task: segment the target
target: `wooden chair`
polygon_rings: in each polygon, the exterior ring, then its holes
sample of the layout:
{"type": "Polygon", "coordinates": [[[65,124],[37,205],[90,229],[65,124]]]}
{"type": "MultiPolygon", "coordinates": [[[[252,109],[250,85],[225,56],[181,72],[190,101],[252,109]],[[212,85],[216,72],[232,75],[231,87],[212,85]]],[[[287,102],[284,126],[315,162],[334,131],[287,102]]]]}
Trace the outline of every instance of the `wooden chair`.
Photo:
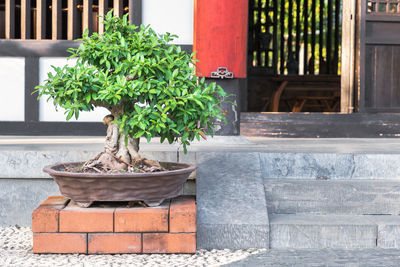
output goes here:
{"type": "Polygon", "coordinates": [[[297,98],[296,96],[296,101],[294,106],[292,110],[292,112],[302,112],[302,111],[305,106],[310,107],[317,108],[321,108],[322,113],[323,112],[335,112],[340,102],[340,97],[338,96],[298,96],[297,98]],[[307,105],[308,102],[313,102],[313,104],[309,104],[307,105]]]}

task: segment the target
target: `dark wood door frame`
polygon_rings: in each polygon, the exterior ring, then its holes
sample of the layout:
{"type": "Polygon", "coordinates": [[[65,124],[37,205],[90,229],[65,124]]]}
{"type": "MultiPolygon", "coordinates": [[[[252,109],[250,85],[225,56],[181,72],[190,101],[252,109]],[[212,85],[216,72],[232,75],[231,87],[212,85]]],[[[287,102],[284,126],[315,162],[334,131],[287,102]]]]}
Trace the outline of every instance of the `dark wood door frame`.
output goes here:
{"type": "MultiPolygon", "coordinates": [[[[394,12],[390,10],[389,2],[380,2],[374,7],[372,7],[373,2],[379,2],[373,0],[358,0],[360,5],[360,36],[359,79],[359,111],[363,113],[400,113],[400,96],[399,92],[400,82],[399,76],[400,40],[398,33],[400,29],[400,17],[398,11],[394,12]],[[388,5],[386,10],[382,10],[380,3],[388,5]]],[[[392,3],[400,4],[398,0],[392,3]]]]}
{"type": "Polygon", "coordinates": [[[347,114],[354,112],[355,76],[355,68],[356,46],[356,4],[357,0],[347,0],[343,1],[342,14],[342,52],[341,61],[341,113],[347,114]]]}

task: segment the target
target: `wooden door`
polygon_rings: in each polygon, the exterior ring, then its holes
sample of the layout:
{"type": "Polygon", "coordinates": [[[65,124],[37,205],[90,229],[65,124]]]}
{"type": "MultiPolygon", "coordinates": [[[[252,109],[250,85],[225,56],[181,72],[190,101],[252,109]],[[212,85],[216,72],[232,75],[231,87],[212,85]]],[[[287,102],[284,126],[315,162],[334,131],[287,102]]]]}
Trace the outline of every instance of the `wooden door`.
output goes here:
{"type": "Polygon", "coordinates": [[[360,0],[361,8],[360,21],[361,25],[360,34],[360,99],[359,106],[361,112],[400,112],[400,11],[400,0],[360,0]]]}

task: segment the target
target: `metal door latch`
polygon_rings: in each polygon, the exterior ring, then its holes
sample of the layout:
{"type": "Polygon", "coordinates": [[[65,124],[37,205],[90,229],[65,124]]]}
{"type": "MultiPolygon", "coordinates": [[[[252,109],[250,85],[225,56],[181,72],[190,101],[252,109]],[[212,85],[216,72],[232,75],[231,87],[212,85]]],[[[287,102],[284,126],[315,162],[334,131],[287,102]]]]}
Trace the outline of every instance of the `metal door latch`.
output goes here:
{"type": "Polygon", "coordinates": [[[211,72],[211,78],[215,78],[226,79],[224,78],[230,79],[234,78],[234,76],[233,72],[229,72],[227,67],[218,67],[217,71],[215,71],[211,72]]]}

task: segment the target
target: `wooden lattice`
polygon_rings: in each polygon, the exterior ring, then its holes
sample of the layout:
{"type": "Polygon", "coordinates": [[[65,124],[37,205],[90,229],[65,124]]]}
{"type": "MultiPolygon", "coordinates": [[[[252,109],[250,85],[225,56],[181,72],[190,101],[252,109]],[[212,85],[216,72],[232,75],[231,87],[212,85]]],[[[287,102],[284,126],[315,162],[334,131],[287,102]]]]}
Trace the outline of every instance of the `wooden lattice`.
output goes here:
{"type": "Polygon", "coordinates": [[[263,71],[264,73],[275,74],[276,68],[276,63],[277,55],[276,51],[277,47],[276,39],[277,15],[277,6],[278,0],[249,0],[249,51],[249,66],[263,71]]]}
{"type": "Polygon", "coordinates": [[[295,75],[299,74],[310,75],[335,75],[339,74],[341,31],[342,18],[341,14],[342,0],[249,0],[249,28],[248,63],[250,76],[271,75],[295,75]]]}
{"type": "Polygon", "coordinates": [[[368,0],[367,3],[367,12],[373,14],[385,14],[400,15],[400,0],[368,0]]]}
{"type": "Polygon", "coordinates": [[[102,33],[105,29],[102,23],[102,18],[109,10],[114,9],[114,15],[121,17],[128,12],[133,13],[133,1],[125,0],[0,0],[0,39],[31,39],[40,40],[44,39],[61,40],[70,40],[82,37],[82,33],[87,29],[89,33],[96,32],[102,33]]]}

